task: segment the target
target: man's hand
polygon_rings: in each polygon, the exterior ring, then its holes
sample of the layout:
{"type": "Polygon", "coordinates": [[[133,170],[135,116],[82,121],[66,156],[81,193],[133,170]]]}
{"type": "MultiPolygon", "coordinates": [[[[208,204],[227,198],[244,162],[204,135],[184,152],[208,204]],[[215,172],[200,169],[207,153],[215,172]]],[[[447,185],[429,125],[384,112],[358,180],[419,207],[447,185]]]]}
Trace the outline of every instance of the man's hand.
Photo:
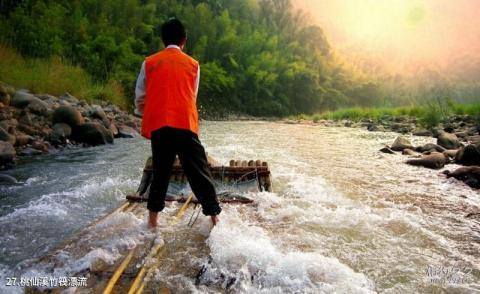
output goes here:
{"type": "Polygon", "coordinates": [[[216,225],[219,221],[219,219],[217,215],[213,215],[215,216],[211,216],[211,219],[213,226],[217,226],[216,225]]]}

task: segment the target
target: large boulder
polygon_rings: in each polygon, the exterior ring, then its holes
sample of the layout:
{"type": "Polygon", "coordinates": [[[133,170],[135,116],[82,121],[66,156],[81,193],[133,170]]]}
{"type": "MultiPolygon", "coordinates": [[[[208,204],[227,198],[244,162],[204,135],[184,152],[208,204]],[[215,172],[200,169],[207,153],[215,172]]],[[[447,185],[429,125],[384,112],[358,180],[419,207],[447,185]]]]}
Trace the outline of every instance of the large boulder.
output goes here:
{"type": "Polygon", "coordinates": [[[12,144],[8,142],[2,141],[0,141],[0,168],[10,165],[13,163],[16,155],[16,152],[12,144]]]}
{"type": "Polygon", "coordinates": [[[99,145],[110,143],[113,143],[113,137],[110,131],[105,128],[102,124],[95,122],[87,122],[78,126],[73,129],[72,139],[79,143],[83,143],[94,146],[99,145]]]}
{"type": "Polygon", "coordinates": [[[480,143],[476,145],[472,144],[471,144],[462,149],[458,151],[455,157],[455,162],[460,164],[469,166],[474,165],[480,165],[480,143]]]}
{"type": "Polygon", "coordinates": [[[0,141],[8,142],[9,143],[13,145],[14,144],[15,144],[16,139],[14,135],[12,135],[6,131],[3,127],[0,127],[0,141]]]}
{"type": "Polygon", "coordinates": [[[60,123],[64,123],[68,125],[72,128],[79,126],[84,123],[84,119],[80,112],[73,107],[71,106],[59,106],[53,113],[52,120],[53,124],[60,123]]]}
{"type": "Polygon", "coordinates": [[[440,153],[435,152],[428,155],[420,157],[422,158],[415,159],[411,159],[406,161],[407,164],[417,166],[421,166],[433,169],[438,169],[443,168],[445,164],[449,163],[449,159],[447,155],[440,153]]]}
{"type": "Polygon", "coordinates": [[[437,140],[437,145],[441,146],[448,150],[455,149],[461,148],[461,144],[456,135],[454,134],[449,133],[445,132],[441,132],[438,137],[437,140]]]}
{"type": "Polygon", "coordinates": [[[28,106],[34,99],[36,97],[30,93],[23,91],[16,91],[15,94],[11,100],[10,104],[15,107],[20,108],[24,108],[28,106]]]}
{"type": "Polygon", "coordinates": [[[398,137],[397,137],[392,146],[391,149],[395,151],[402,151],[405,149],[414,149],[414,148],[410,141],[404,137],[400,136],[398,137]]]}

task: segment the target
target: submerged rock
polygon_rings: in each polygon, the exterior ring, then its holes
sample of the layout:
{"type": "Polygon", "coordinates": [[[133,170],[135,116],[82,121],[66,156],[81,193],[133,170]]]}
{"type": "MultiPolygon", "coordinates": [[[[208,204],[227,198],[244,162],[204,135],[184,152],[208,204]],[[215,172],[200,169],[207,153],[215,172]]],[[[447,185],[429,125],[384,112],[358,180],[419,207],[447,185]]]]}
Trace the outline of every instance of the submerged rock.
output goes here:
{"type": "Polygon", "coordinates": [[[17,184],[18,182],[15,178],[9,175],[5,174],[0,174],[0,185],[5,184],[17,184]]]}
{"type": "Polygon", "coordinates": [[[436,152],[429,155],[422,156],[421,158],[415,159],[411,159],[406,161],[407,164],[417,166],[422,166],[428,168],[434,169],[438,169],[443,168],[445,164],[449,163],[449,158],[445,154],[436,152]]]}
{"type": "Polygon", "coordinates": [[[43,154],[43,152],[39,150],[35,149],[31,147],[27,147],[19,151],[18,154],[20,156],[30,156],[39,155],[43,154]]]}

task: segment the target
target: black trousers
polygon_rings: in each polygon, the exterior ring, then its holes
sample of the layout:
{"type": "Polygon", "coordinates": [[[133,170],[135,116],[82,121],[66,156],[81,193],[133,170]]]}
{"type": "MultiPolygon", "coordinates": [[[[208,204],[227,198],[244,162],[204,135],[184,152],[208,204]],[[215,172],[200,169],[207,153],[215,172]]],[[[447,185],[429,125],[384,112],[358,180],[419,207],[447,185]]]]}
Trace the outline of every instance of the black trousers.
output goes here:
{"type": "Polygon", "coordinates": [[[171,173],[174,161],[177,154],[179,158],[192,190],[201,205],[205,215],[218,215],[221,211],[215,189],[213,178],[209,168],[205,151],[197,135],[189,130],[185,130],[168,127],[163,127],[152,132],[151,140],[153,167],[153,180],[150,189],[147,206],[148,210],[157,212],[163,210],[171,173]]]}

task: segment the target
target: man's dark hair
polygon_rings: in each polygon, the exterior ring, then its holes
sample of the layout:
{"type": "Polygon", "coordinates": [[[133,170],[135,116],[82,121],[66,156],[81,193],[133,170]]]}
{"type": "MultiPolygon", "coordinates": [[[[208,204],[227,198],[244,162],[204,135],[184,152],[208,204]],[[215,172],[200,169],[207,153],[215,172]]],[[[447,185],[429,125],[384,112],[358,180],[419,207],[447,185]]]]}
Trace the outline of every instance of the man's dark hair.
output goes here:
{"type": "Polygon", "coordinates": [[[165,47],[169,45],[175,45],[179,46],[182,41],[182,40],[186,38],[186,32],[185,28],[179,19],[173,18],[166,21],[168,22],[163,23],[161,28],[162,40],[165,46],[165,47]]]}

